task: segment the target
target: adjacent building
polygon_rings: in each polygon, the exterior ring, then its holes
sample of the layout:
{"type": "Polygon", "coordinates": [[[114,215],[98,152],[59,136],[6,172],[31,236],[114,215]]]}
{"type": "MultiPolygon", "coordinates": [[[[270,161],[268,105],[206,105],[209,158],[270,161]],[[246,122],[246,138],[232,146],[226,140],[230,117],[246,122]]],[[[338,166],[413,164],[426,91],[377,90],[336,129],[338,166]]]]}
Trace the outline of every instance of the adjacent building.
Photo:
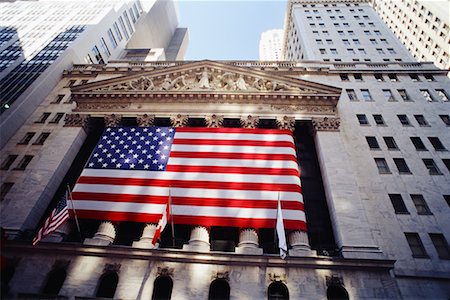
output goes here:
{"type": "Polygon", "coordinates": [[[259,60],[274,61],[278,61],[283,60],[282,54],[283,38],[283,29],[272,29],[261,33],[260,41],[259,46],[259,60]]]}

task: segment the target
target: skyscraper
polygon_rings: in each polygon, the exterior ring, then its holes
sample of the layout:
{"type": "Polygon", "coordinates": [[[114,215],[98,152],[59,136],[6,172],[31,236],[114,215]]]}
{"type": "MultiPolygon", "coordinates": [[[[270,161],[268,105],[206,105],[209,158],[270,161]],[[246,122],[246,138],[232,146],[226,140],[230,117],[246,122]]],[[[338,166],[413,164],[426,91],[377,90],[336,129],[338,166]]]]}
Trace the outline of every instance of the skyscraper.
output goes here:
{"type": "Polygon", "coordinates": [[[282,57],[283,33],[283,29],[272,29],[261,33],[261,36],[259,46],[259,60],[269,60],[278,61],[283,59],[282,57]]]}

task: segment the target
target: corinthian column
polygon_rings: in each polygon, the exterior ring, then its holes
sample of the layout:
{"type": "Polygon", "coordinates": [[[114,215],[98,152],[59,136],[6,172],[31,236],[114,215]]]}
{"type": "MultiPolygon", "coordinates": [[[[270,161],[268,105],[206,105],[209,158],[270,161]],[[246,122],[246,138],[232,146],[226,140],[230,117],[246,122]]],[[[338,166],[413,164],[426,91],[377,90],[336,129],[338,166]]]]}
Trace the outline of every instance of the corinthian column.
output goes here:
{"type": "Polygon", "coordinates": [[[289,255],[292,256],[312,256],[312,254],[307,234],[305,231],[295,230],[289,234],[289,243],[292,247],[289,251],[289,255]]]}
{"type": "Polygon", "coordinates": [[[210,250],[209,235],[208,229],[206,227],[202,226],[196,226],[191,230],[190,241],[189,239],[189,244],[183,246],[183,250],[192,251],[205,252],[209,252],[210,250]]]}
{"type": "Polygon", "coordinates": [[[116,230],[114,225],[109,221],[103,221],[99,226],[93,238],[89,238],[85,239],[84,244],[86,245],[90,245],[107,246],[113,243],[116,236],[116,230]]]}
{"type": "Polygon", "coordinates": [[[238,247],[236,247],[235,251],[236,253],[245,254],[249,254],[262,255],[263,253],[263,249],[259,247],[258,233],[257,232],[254,228],[245,228],[240,231],[239,242],[238,247]]]}
{"type": "Polygon", "coordinates": [[[152,242],[157,226],[156,224],[146,224],[146,226],[144,227],[142,235],[139,241],[137,241],[133,242],[132,247],[144,249],[152,249],[155,247],[152,243],[152,242]]]}

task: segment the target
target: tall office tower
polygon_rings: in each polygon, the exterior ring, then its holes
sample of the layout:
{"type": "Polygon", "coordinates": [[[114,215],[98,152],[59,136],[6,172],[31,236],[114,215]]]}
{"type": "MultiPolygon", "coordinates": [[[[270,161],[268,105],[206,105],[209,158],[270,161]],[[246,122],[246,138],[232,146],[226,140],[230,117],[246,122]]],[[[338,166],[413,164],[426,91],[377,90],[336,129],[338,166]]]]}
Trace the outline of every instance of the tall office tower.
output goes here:
{"type": "Polygon", "coordinates": [[[450,4],[449,0],[427,1],[380,1],[374,0],[372,3],[374,8],[400,41],[402,42],[418,61],[433,61],[437,67],[448,70],[450,67],[450,51],[448,38],[450,35],[450,24],[449,20],[450,4]]]}
{"type": "Polygon", "coordinates": [[[276,61],[283,60],[282,54],[283,38],[283,29],[273,29],[263,32],[261,35],[259,46],[259,60],[265,60],[276,61]]]}
{"type": "MultiPolygon", "coordinates": [[[[119,57],[127,44],[132,42],[136,31],[144,31],[150,22],[154,31],[146,31],[146,37],[138,46],[142,48],[168,48],[171,43],[176,55],[171,54],[171,58],[183,58],[183,50],[179,54],[177,49],[184,49],[179,42],[187,42],[187,33],[181,40],[179,36],[172,42],[178,23],[173,1],[156,1],[142,7],[140,0],[127,0],[105,1],[101,0],[72,2],[53,0],[21,1],[0,3],[0,81],[0,95],[1,101],[0,114],[0,148],[4,145],[60,80],[62,72],[75,63],[102,64],[119,57]]],[[[161,53],[153,58],[149,55],[149,59],[165,59],[164,51],[156,50],[152,53],[161,53]]]]}

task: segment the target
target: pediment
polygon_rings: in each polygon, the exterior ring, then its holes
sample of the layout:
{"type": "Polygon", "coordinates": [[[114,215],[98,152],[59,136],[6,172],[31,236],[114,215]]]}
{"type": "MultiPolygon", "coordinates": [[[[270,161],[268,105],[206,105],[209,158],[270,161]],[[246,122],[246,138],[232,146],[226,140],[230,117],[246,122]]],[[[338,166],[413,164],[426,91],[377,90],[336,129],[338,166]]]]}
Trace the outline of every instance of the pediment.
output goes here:
{"type": "Polygon", "coordinates": [[[312,96],[339,97],[340,89],[335,87],[294,78],[272,72],[242,67],[214,61],[204,60],[205,61],[190,62],[145,72],[136,73],[77,86],[72,88],[72,95],[93,94],[138,94],[142,95],[149,94],[162,94],[166,93],[175,94],[197,93],[206,94],[272,94],[312,96]]]}

